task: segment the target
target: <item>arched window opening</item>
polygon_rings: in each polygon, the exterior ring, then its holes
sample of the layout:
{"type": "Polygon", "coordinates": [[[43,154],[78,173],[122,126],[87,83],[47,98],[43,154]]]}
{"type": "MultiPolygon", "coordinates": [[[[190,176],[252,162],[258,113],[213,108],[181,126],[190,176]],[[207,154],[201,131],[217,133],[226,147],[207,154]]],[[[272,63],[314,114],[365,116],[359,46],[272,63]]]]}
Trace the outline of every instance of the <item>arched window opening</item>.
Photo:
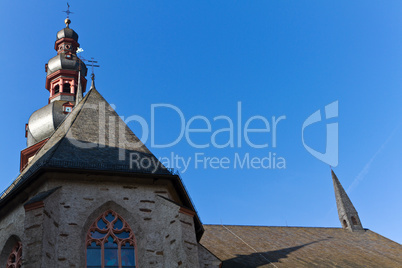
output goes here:
{"type": "Polygon", "coordinates": [[[71,92],[70,89],[70,83],[66,82],[68,83],[64,83],[63,88],[63,93],[70,93],[71,92]]]}
{"type": "Polygon", "coordinates": [[[60,88],[58,84],[56,86],[55,84],[54,90],[54,94],[55,94],[59,93],[60,89],[58,88],[60,88]]]}
{"type": "Polygon", "coordinates": [[[22,267],[22,246],[21,242],[17,242],[15,246],[13,247],[12,251],[9,256],[7,260],[7,264],[6,268],[18,268],[22,267]]]}
{"type": "Polygon", "coordinates": [[[351,218],[353,226],[354,225],[358,225],[358,223],[355,217],[353,215],[351,218]]]}
{"type": "Polygon", "coordinates": [[[348,227],[348,225],[346,221],[347,220],[343,220],[343,227],[346,228],[348,227]]]}
{"type": "Polygon", "coordinates": [[[86,241],[86,268],[135,268],[135,242],[134,235],[129,225],[125,222],[123,218],[113,211],[109,210],[104,213],[93,223],[88,231],[86,241]]]}

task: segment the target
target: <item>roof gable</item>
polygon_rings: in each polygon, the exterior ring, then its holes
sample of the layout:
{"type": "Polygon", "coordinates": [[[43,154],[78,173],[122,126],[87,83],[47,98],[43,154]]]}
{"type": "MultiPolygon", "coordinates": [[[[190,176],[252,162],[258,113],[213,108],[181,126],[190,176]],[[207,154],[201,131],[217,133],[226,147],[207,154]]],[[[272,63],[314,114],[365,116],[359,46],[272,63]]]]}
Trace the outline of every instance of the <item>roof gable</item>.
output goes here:
{"type": "Polygon", "coordinates": [[[170,171],[158,160],[130,129],[109,104],[94,87],[92,88],[85,97],[73,110],[60,125],[49,139],[37,153],[9,188],[3,193],[2,198],[19,183],[29,177],[39,169],[44,167],[80,169],[129,172],[138,173],[163,174],[171,175],[170,171]]]}
{"type": "MultiPolygon", "coordinates": [[[[27,183],[35,178],[35,174],[43,168],[56,168],[83,171],[81,170],[130,173],[137,174],[160,175],[171,180],[175,189],[184,205],[194,211],[194,206],[179,176],[168,169],[158,160],[130,129],[92,84],[91,89],[82,100],[65,119],[42,147],[17,178],[0,196],[0,207],[6,204],[13,195],[27,183]]],[[[198,241],[200,239],[204,231],[197,212],[194,219],[198,241]]]]}

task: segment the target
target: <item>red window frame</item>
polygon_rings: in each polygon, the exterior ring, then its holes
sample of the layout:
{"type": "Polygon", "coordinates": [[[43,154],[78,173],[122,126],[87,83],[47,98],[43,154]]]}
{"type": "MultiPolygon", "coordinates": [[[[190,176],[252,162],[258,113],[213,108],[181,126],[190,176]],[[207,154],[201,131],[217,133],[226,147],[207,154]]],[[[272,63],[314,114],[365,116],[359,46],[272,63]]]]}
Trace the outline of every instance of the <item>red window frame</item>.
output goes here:
{"type": "Polygon", "coordinates": [[[104,257],[105,249],[105,245],[108,241],[109,236],[113,237],[114,242],[118,244],[118,267],[122,268],[121,247],[127,243],[134,247],[134,255],[135,267],[137,267],[137,249],[135,237],[133,232],[128,223],[117,213],[112,210],[107,210],[100,216],[96,219],[90,227],[87,233],[86,239],[85,250],[85,267],[87,267],[87,249],[94,241],[97,246],[101,246],[101,267],[104,268],[105,266],[105,255],[104,257]],[[118,220],[119,218],[123,224],[122,229],[114,229],[114,225],[118,220]],[[129,238],[120,238],[115,235],[120,234],[124,232],[129,232],[129,238]],[[105,235],[101,238],[96,238],[92,237],[92,232],[98,232],[105,235]],[[101,229],[98,227],[98,223],[102,219],[106,225],[106,229],[101,229]],[[111,222],[105,218],[111,213],[115,218],[111,222]]]}
{"type": "Polygon", "coordinates": [[[7,268],[21,268],[22,266],[22,244],[21,242],[17,242],[13,248],[7,260],[7,268]]]}

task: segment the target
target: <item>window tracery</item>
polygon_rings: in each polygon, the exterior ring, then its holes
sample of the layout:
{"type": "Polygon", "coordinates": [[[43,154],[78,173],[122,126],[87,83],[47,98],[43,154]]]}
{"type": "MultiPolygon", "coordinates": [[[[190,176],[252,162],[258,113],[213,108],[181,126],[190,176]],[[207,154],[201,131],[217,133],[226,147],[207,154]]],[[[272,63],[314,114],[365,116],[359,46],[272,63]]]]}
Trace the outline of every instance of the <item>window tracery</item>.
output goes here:
{"type": "Polygon", "coordinates": [[[110,210],[103,213],[91,226],[88,231],[86,239],[86,268],[135,268],[135,240],[133,232],[127,222],[115,212],[110,210]]]}
{"type": "Polygon", "coordinates": [[[13,247],[12,251],[9,256],[7,260],[7,268],[18,268],[22,267],[22,244],[21,242],[17,242],[15,246],[13,247]]]}

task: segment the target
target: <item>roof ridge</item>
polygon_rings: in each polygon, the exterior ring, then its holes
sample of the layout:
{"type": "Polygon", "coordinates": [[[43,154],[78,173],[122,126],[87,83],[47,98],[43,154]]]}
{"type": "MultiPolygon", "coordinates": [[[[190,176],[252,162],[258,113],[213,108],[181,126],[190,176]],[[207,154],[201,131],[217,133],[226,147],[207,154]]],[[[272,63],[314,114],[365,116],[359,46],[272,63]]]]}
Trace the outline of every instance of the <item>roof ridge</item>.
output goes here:
{"type": "MultiPolygon", "coordinates": [[[[324,229],[341,229],[343,228],[337,227],[321,227],[303,226],[277,226],[259,225],[245,225],[227,224],[202,224],[205,226],[224,226],[243,227],[257,227],[276,228],[299,228],[324,229]]],[[[370,229],[366,229],[364,230],[368,230],[370,229]]]]}

